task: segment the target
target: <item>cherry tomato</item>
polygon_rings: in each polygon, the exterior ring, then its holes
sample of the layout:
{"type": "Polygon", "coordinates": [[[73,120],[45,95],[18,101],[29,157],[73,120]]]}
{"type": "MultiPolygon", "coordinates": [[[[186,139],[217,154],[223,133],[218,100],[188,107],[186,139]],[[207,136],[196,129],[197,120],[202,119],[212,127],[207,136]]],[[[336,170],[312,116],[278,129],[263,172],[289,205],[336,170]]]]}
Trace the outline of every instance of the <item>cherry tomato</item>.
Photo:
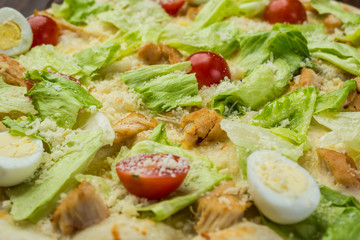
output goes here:
{"type": "Polygon", "coordinates": [[[58,41],[58,38],[60,33],[59,28],[54,20],[46,16],[42,16],[41,15],[37,16],[31,17],[27,19],[31,27],[33,34],[33,42],[31,48],[35,46],[41,45],[44,44],[49,44],[56,45],[58,41]]]}
{"type": "Polygon", "coordinates": [[[300,1],[298,0],[272,0],[268,5],[264,13],[264,20],[268,21],[270,23],[284,23],[297,24],[302,23],[307,20],[306,11],[304,7],[300,1]]]}
{"type": "Polygon", "coordinates": [[[176,15],[182,6],[184,5],[185,1],[186,0],[164,0],[160,1],[160,4],[165,11],[170,15],[176,15]]]}
{"type": "Polygon", "coordinates": [[[159,199],[168,195],[177,189],[181,184],[185,178],[190,167],[187,159],[185,158],[168,154],[156,153],[158,154],[141,154],[127,158],[119,162],[116,166],[116,170],[120,180],[129,192],[139,197],[146,198],[150,200],[159,199]]]}
{"type": "Polygon", "coordinates": [[[191,62],[192,70],[188,73],[196,73],[197,81],[199,85],[199,88],[203,86],[210,86],[214,84],[219,84],[221,80],[222,80],[226,77],[230,78],[230,70],[228,65],[226,61],[219,55],[209,51],[201,51],[203,52],[198,52],[191,55],[186,60],[191,62]]]}

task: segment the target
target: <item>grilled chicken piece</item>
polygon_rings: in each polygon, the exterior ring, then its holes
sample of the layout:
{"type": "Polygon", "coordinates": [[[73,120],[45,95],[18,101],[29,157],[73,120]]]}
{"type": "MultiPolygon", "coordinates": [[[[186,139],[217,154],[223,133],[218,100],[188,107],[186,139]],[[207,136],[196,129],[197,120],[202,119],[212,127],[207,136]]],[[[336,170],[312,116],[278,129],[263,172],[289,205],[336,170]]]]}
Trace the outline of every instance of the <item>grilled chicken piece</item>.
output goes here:
{"type": "Polygon", "coordinates": [[[227,181],[214,189],[207,195],[197,200],[197,212],[196,214],[199,219],[195,226],[196,232],[200,234],[206,232],[212,232],[226,228],[234,224],[242,217],[244,212],[247,208],[252,205],[248,202],[244,202],[238,190],[234,187],[234,183],[230,181],[227,181]]]}
{"type": "Polygon", "coordinates": [[[138,54],[139,57],[149,64],[152,65],[158,64],[162,62],[167,61],[171,64],[174,64],[179,62],[182,61],[183,57],[179,51],[166,45],[159,43],[157,45],[151,42],[145,44],[139,49],[138,54]]]}
{"type": "Polygon", "coordinates": [[[63,34],[65,30],[66,31],[69,31],[77,33],[80,37],[84,38],[93,37],[97,38],[103,41],[104,41],[109,37],[99,32],[92,32],[88,31],[83,28],[75,26],[57,18],[50,13],[46,11],[40,11],[34,10],[34,16],[43,15],[52,18],[57,24],[60,29],[60,33],[63,34]]]}
{"type": "Polygon", "coordinates": [[[342,21],[338,18],[331,14],[324,18],[323,22],[327,33],[330,34],[334,33],[336,28],[340,29],[342,25],[342,21]]]}
{"type": "Polygon", "coordinates": [[[95,187],[86,181],[85,180],[65,198],[55,211],[51,220],[53,224],[59,227],[60,231],[64,234],[70,234],[77,230],[83,229],[87,227],[100,222],[108,217],[109,213],[107,207],[101,198],[101,197],[97,195],[95,187]]]}
{"type": "Polygon", "coordinates": [[[4,82],[12,85],[21,86],[26,86],[25,81],[21,78],[23,77],[26,70],[20,63],[4,54],[0,54],[0,76],[3,78],[4,82]]]}
{"type": "Polygon", "coordinates": [[[185,134],[183,144],[184,147],[187,148],[198,145],[203,146],[207,145],[213,141],[221,141],[227,138],[226,132],[221,129],[220,123],[223,118],[219,116],[215,111],[204,108],[204,109],[199,110],[189,114],[182,119],[181,126],[184,130],[185,134]]]}
{"type": "Polygon", "coordinates": [[[348,188],[360,188],[360,171],[358,170],[356,165],[352,158],[346,153],[341,153],[333,150],[318,148],[317,153],[320,159],[325,162],[332,172],[334,176],[335,181],[343,185],[348,188]]]}
{"type": "Polygon", "coordinates": [[[115,132],[115,138],[114,143],[122,143],[127,140],[133,137],[139,133],[146,130],[152,129],[156,127],[157,123],[156,119],[153,119],[149,120],[143,115],[139,113],[133,112],[127,116],[123,119],[122,119],[118,122],[117,122],[113,128],[115,132]]]}
{"type": "Polygon", "coordinates": [[[353,80],[355,80],[357,84],[356,91],[350,92],[342,107],[346,109],[348,109],[353,112],[357,112],[360,111],[360,77],[357,77],[353,80]]]}
{"type": "Polygon", "coordinates": [[[309,69],[304,67],[301,71],[300,77],[298,82],[291,82],[292,85],[291,86],[289,92],[292,92],[299,89],[303,87],[314,85],[316,88],[321,89],[323,82],[322,78],[315,73],[312,69],[309,69]]]}

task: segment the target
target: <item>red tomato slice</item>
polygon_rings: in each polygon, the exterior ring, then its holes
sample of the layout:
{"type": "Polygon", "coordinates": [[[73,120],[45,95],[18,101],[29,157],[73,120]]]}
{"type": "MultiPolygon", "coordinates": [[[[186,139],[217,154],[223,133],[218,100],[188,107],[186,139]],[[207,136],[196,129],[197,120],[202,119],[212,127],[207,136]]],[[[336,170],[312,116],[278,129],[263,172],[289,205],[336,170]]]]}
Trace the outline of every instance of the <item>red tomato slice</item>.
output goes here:
{"type": "Polygon", "coordinates": [[[157,153],[155,154],[143,154],[132,156],[121,161],[116,166],[116,170],[120,180],[128,191],[136,196],[153,200],[162,198],[168,195],[177,189],[181,184],[185,178],[190,167],[187,159],[185,158],[168,154],[157,153]]]}
{"type": "Polygon", "coordinates": [[[226,77],[230,78],[231,77],[230,73],[230,69],[226,61],[219,55],[209,51],[201,51],[203,52],[198,52],[191,55],[186,60],[191,62],[192,70],[188,73],[196,73],[196,78],[200,88],[205,85],[206,86],[210,86],[214,84],[219,84],[221,80],[222,80],[226,77]]]}
{"type": "Polygon", "coordinates": [[[184,5],[185,1],[186,0],[164,0],[160,1],[160,4],[165,11],[170,15],[176,15],[182,6],[184,5]]]}
{"type": "Polygon", "coordinates": [[[31,17],[27,19],[31,27],[33,34],[33,42],[31,48],[40,45],[45,44],[49,44],[56,45],[58,41],[58,38],[60,33],[59,28],[54,20],[46,16],[38,15],[40,16],[37,16],[31,17]]]}
{"type": "Polygon", "coordinates": [[[307,20],[306,11],[302,3],[298,0],[272,0],[267,7],[264,13],[264,20],[268,21],[270,23],[284,23],[297,24],[305,22],[307,20]]]}

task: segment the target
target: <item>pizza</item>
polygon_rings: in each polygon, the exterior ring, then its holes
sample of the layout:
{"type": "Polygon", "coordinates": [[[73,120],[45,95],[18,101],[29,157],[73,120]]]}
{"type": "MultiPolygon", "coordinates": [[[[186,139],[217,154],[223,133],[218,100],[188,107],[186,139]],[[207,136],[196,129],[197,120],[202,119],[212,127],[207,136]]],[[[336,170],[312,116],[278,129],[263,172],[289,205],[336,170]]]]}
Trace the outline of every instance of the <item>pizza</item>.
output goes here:
{"type": "Polygon", "coordinates": [[[360,112],[360,15],[358,9],[330,0],[301,1],[297,0],[121,0],[64,0],[63,4],[56,4],[27,18],[12,8],[0,8],[0,239],[197,239],[358,239],[360,230],[360,112]]]}

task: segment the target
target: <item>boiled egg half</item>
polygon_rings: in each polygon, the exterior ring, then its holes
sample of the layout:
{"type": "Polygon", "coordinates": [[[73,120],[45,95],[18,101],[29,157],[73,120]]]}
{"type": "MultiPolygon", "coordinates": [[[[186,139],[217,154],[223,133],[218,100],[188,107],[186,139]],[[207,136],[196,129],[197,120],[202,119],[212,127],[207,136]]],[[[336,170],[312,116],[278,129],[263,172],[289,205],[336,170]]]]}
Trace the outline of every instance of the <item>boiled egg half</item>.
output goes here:
{"type": "Polygon", "coordinates": [[[266,217],[275,222],[281,224],[292,224],[302,221],[313,213],[320,201],[320,191],[316,182],[309,173],[295,162],[283,156],[278,151],[262,150],[252,153],[247,160],[247,170],[249,186],[249,191],[257,207],[266,217]]]}
{"type": "Polygon", "coordinates": [[[18,136],[14,136],[8,132],[0,132],[0,187],[7,187],[16,185],[22,182],[34,174],[34,173],[39,166],[43,152],[43,145],[41,140],[28,137],[18,136]]]}
{"type": "Polygon", "coordinates": [[[9,56],[15,56],[25,52],[30,49],[33,39],[33,34],[30,25],[26,19],[21,13],[14,9],[8,7],[0,8],[0,53],[5,54],[9,56]]]}

